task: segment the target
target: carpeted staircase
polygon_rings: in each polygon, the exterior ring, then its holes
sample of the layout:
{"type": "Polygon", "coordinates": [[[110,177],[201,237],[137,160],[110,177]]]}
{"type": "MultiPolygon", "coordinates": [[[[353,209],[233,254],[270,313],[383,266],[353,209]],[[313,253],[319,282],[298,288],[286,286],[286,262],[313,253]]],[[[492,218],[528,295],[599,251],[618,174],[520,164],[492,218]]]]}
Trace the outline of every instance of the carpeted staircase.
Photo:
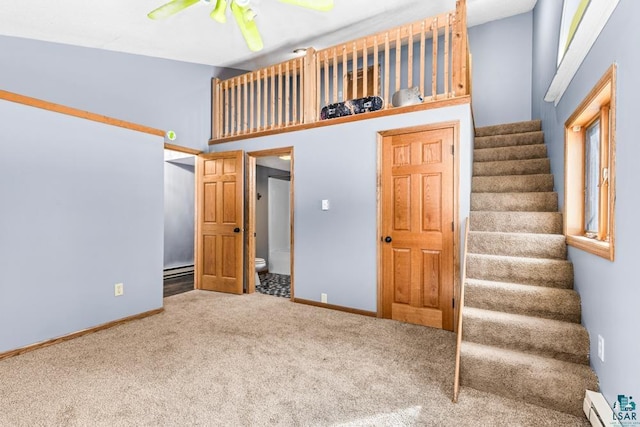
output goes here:
{"type": "Polygon", "coordinates": [[[589,335],[581,323],[580,297],[573,289],[573,266],[566,258],[566,245],[562,230],[562,217],[558,210],[558,198],[554,191],[540,120],[480,128],[476,129],[473,170],[470,221],[463,316],[460,381],[462,385],[580,416],[585,389],[598,390],[597,378],[589,366],[589,335]]]}

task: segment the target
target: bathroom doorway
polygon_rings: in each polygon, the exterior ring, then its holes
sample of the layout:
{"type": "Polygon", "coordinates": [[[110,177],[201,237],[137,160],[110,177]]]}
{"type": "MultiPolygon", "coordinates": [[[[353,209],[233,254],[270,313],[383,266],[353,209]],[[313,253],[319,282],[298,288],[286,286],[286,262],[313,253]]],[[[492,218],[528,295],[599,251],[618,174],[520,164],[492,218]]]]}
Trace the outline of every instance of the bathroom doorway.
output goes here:
{"type": "Polygon", "coordinates": [[[293,202],[294,198],[293,181],[293,147],[280,148],[246,153],[248,157],[247,174],[247,222],[246,285],[246,293],[256,292],[293,299],[293,202]]]}

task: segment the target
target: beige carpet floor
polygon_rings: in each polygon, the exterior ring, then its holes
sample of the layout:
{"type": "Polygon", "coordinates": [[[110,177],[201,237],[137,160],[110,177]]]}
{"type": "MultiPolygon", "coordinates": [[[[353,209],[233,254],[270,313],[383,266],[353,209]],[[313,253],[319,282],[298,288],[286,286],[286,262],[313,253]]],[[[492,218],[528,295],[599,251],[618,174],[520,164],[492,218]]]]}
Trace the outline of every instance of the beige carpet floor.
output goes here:
{"type": "Polygon", "coordinates": [[[165,313],[12,358],[0,361],[0,426],[355,426],[587,426],[586,420],[467,388],[462,388],[459,404],[451,403],[455,336],[449,332],[292,303],[286,299],[258,294],[235,296],[199,291],[192,291],[165,299],[165,313]]]}

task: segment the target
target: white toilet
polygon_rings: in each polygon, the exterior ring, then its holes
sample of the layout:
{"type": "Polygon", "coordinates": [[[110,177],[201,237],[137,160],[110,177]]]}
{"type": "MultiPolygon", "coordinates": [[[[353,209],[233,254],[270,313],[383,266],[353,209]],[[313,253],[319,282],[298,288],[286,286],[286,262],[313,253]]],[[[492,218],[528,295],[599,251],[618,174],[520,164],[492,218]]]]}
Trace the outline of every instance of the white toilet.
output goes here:
{"type": "Polygon", "coordinates": [[[257,287],[260,283],[258,272],[260,272],[266,269],[267,268],[267,264],[265,259],[260,258],[256,258],[255,261],[255,284],[257,287]]]}

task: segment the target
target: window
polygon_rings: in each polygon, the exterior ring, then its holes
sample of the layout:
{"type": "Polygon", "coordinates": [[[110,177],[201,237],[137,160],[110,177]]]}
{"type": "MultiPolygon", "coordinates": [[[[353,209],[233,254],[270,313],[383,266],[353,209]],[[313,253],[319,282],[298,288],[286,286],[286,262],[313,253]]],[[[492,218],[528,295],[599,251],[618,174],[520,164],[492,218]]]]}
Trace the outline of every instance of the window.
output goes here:
{"type": "Polygon", "coordinates": [[[614,63],[608,70],[565,124],[565,232],[568,244],[613,261],[614,257],[615,155],[615,76],[616,68],[614,63]]]}

